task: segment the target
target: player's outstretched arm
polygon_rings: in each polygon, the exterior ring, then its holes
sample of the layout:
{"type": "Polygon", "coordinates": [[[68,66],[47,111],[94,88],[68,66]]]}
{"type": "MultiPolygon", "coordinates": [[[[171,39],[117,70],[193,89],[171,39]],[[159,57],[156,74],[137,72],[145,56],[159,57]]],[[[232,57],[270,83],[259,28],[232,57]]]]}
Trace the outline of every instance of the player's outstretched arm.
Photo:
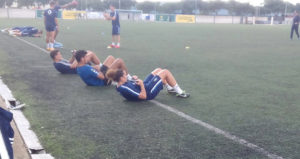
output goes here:
{"type": "Polygon", "coordinates": [[[64,5],[60,6],[60,7],[64,9],[69,7],[72,6],[77,6],[78,2],[75,0],[73,0],[73,1],[64,5]]]}

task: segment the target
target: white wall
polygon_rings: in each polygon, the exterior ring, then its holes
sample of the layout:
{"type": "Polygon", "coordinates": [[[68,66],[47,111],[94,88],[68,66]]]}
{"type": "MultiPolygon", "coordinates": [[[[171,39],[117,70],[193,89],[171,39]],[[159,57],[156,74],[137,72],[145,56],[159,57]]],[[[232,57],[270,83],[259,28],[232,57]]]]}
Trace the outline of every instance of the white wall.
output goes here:
{"type": "MultiPolygon", "coordinates": [[[[35,18],[36,11],[34,10],[25,9],[9,8],[9,17],[12,18],[35,18]]],[[[4,8],[0,8],[0,18],[7,18],[8,16],[7,11],[8,10],[4,8]]]]}

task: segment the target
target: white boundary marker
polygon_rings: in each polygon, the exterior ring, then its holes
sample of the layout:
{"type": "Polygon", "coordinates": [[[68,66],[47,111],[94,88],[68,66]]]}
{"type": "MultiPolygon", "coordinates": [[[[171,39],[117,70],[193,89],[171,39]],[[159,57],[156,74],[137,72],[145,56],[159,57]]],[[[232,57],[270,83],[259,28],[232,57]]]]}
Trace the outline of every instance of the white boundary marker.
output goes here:
{"type": "MultiPolygon", "coordinates": [[[[50,159],[54,158],[50,155],[49,154],[45,156],[45,152],[43,147],[40,143],[38,138],[34,132],[30,129],[30,124],[29,122],[23,114],[21,110],[10,110],[13,114],[13,120],[14,120],[19,131],[30,155],[34,155],[33,154],[37,157],[43,158],[44,159],[48,159],[47,156],[51,156],[53,158],[48,158],[50,159]]],[[[10,89],[4,83],[1,78],[0,80],[0,94],[1,96],[4,100],[7,108],[11,107],[10,106],[9,99],[14,99],[14,98],[10,89]]]]}
{"type": "MultiPolygon", "coordinates": [[[[220,129],[214,126],[200,120],[192,117],[172,107],[161,103],[155,100],[150,101],[150,102],[156,105],[185,119],[189,121],[205,128],[217,134],[221,135],[226,138],[235,142],[239,144],[249,148],[266,156],[271,159],[283,159],[283,157],[271,153],[256,145],[251,143],[244,139],[238,137],[220,129]]],[[[40,50],[48,54],[50,53],[46,51],[46,50],[40,47],[25,40],[18,37],[14,37],[16,38],[23,42],[40,50]]]]}

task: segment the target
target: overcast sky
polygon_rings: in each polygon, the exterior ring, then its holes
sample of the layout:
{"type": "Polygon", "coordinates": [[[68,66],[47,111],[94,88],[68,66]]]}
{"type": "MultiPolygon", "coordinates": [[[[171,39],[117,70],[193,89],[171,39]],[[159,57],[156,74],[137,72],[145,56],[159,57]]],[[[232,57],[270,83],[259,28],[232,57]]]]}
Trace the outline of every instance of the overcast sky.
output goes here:
{"type": "MultiPolygon", "coordinates": [[[[241,2],[246,2],[250,3],[249,2],[253,5],[258,5],[262,3],[263,2],[265,1],[263,0],[235,0],[241,2]]],[[[138,2],[148,1],[157,2],[178,2],[182,0],[135,0],[138,2]]],[[[300,0],[285,0],[283,1],[287,1],[294,4],[299,3],[300,3],[300,0]]],[[[203,0],[206,1],[212,1],[210,0],[203,0]]],[[[230,1],[228,0],[221,0],[224,1],[230,1]]]]}

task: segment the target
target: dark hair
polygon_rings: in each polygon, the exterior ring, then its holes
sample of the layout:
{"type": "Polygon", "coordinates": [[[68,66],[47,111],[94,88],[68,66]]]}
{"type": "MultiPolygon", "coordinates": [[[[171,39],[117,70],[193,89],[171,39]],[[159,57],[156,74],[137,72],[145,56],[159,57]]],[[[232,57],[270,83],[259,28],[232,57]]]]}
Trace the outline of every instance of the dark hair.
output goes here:
{"type": "Polygon", "coordinates": [[[121,77],[124,75],[124,71],[120,69],[109,69],[106,74],[105,76],[110,80],[112,80],[118,82],[119,82],[121,77]]]}
{"type": "Polygon", "coordinates": [[[59,52],[59,50],[54,50],[50,52],[50,57],[54,60],[56,56],[59,52]]]}
{"type": "Polygon", "coordinates": [[[80,62],[81,61],[81,57],[82,59],[87,53],[87,51],[83,50],[78,50],[77,52],[76,50],[75,57],[77,62],[80,62]]]}

